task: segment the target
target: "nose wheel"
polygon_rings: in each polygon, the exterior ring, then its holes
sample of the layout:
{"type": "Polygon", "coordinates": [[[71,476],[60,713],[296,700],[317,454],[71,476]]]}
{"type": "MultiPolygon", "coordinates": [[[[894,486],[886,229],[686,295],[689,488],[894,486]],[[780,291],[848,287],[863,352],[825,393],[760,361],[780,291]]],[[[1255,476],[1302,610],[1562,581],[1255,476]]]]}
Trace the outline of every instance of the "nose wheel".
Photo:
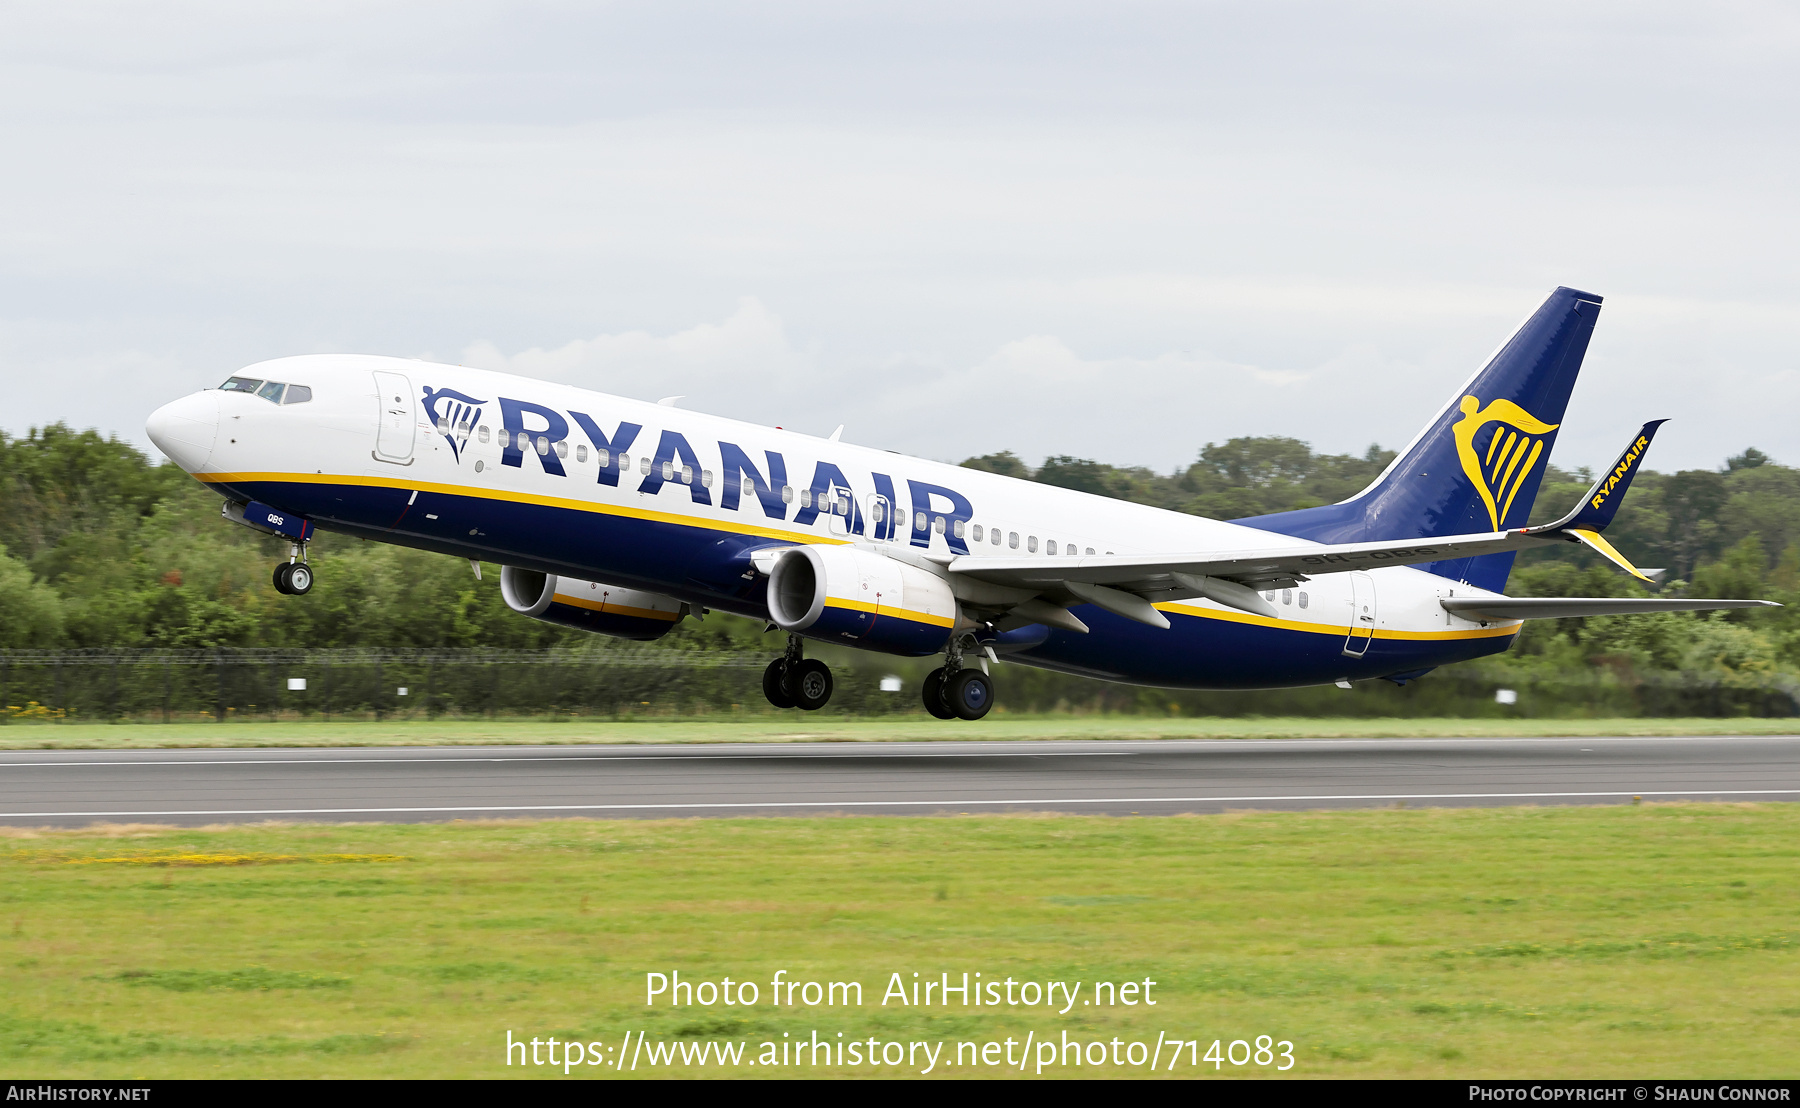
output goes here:
{"type": "Polygon", "coordinates": [[[277,592],[287,595],[304,595],[310,591],[314,582],[314,575],[308,563],[303,560],[303,548],[295,546],[294,560],[276,565],[273,575],[273,584],[277,592]]]}

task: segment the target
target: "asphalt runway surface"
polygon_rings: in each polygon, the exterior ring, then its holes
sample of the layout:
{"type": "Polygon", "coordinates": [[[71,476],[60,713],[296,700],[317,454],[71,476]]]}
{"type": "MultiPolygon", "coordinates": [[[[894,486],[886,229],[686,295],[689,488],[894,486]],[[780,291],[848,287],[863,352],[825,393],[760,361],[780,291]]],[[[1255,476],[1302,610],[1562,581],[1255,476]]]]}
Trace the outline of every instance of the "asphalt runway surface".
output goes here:
{"type": "Polygon", "coordinates": [[[636,817],[856,814],[918,815],[1026,811],[1131,814],[1404,806],[1568,805],[1671,800],[1800,800],[1800,736],[1773,737],[1255,741],[820,743],[750,745],[11,752],[0,756],[0,823],[25,826],[81,826],[102,822],[197,824],[264,821],[442,821],[473,818],[636,817]]]}

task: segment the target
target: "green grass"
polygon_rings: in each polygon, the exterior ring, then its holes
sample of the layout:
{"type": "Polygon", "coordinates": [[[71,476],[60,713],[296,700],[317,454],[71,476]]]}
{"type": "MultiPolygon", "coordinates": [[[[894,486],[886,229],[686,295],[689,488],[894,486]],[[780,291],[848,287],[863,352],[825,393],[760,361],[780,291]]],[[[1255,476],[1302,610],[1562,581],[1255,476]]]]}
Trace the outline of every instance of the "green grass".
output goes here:
{"type": "Polygon", "coordinates": [[[1794,734],[1800,720],[1755,718],[1491,719],[1435,718],[1167,718],[1121,715],[995,715],[975,724],[915,717],[887,720],[793,714],[784,718],[604,720],[584,717],[376,722],[255,722],[147,724],[29,724],[0,727],[0,750],[208,747],[344,747],[641,743],[646,744],[811,741],[864,742],[975,739],[993,741],[1063,739],[1241,739],[1623,736],[1709,736],[1794,734]]]}
{"type": "MultiPolygon", "coordinates": [[[[0,837],[0,1077],[506,1076],[504,1035],[618,1043],[629,1029],[655,1042],[800,1038],[983,1041],[1067,1033],[1081,1041],[1284,1039],[1295,1043],[1295,1076],[1796,1076],[1800,1054],[1800,805],[1687,804],[1582,808],[1439,809],[1136,818],[1059,816],[520,822],[9,832],[0,837]],[[1027,980],[1155,980],[1156,1007],[913,1009],[878,1003],[891,972],[1027,980]],[[761,982],[762,1003],[751,1007],[644,1007],[645,973],[678,971],[687,979],[761,982]],[[862,1008],[774,1008],[767,984],[779,969],[791,978],[862,982],[862,1008]]],[[[741,1068],[743,1076],[838,1072],[741,1068]]],[[[640,1065],[636,1077],[692,1072],[640,1065]]]]}

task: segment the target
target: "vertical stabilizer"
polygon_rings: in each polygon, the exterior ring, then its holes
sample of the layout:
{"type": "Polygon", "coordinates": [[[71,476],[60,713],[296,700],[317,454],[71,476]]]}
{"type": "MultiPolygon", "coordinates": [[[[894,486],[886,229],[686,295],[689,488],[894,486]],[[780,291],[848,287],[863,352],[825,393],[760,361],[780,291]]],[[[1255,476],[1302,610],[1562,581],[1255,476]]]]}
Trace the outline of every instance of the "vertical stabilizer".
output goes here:
{"type": "MultiPolygon", "coordinates": [[[[1431,423],[1366,490],[1339,504],[1233,521],[1244,525],[1323,542],[1398,540],[1490,532],[1526,525],[1600,310],[1601,297],[1559,286],[1474,377],[1452,396],[1431,423]]],[[[1500,592],[1512,565],[1512,553],[1427,564],[1421,569],[1500,592]]]]}

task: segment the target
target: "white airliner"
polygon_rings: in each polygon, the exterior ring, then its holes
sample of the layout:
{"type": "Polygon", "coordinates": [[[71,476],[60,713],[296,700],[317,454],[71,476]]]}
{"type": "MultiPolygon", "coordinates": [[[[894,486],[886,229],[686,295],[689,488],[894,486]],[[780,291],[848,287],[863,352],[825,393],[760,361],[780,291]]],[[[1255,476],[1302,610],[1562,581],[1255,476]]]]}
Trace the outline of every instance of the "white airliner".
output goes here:
{"type": "Polygon", "coordinates": [[[1265,689],[1383,678],[1405,682],[1437,666],[1506,650],[1524,619],[1754,606],[1763,601],[1503,597],[1514,553],[1546,543],[1582,542],[1637,574],[1603,537],[1660,421],[1646,424],[1584,499],[1556,524],[1525,526],[1601,305],[1599,296],[1557,288],[1367,489],[1343,503],[1225,523],[691,411],[479,369],[376,356],[316,355],[269,360],[154,412],[146,430],[161,451],[222,496],[225,517],[290,539],[293,556],[275,569],[275,589],[302,596],[313,586],[306,548],[315,528],[499,564],[505,603],[525,616],[629,639],[656,639],[686,616],[716,609],[768,621],[790,633],[788,649],[766,669],[764,691],[777,707],[821,708],[832,695],[830,669],[802,653],[807,639],[908,656],[946,655],[921,690],[926,708],[940,718],[980,719],[995,702],[989,664],[1000,659],[1121,682],[1187,689],[1265,689]]]}

